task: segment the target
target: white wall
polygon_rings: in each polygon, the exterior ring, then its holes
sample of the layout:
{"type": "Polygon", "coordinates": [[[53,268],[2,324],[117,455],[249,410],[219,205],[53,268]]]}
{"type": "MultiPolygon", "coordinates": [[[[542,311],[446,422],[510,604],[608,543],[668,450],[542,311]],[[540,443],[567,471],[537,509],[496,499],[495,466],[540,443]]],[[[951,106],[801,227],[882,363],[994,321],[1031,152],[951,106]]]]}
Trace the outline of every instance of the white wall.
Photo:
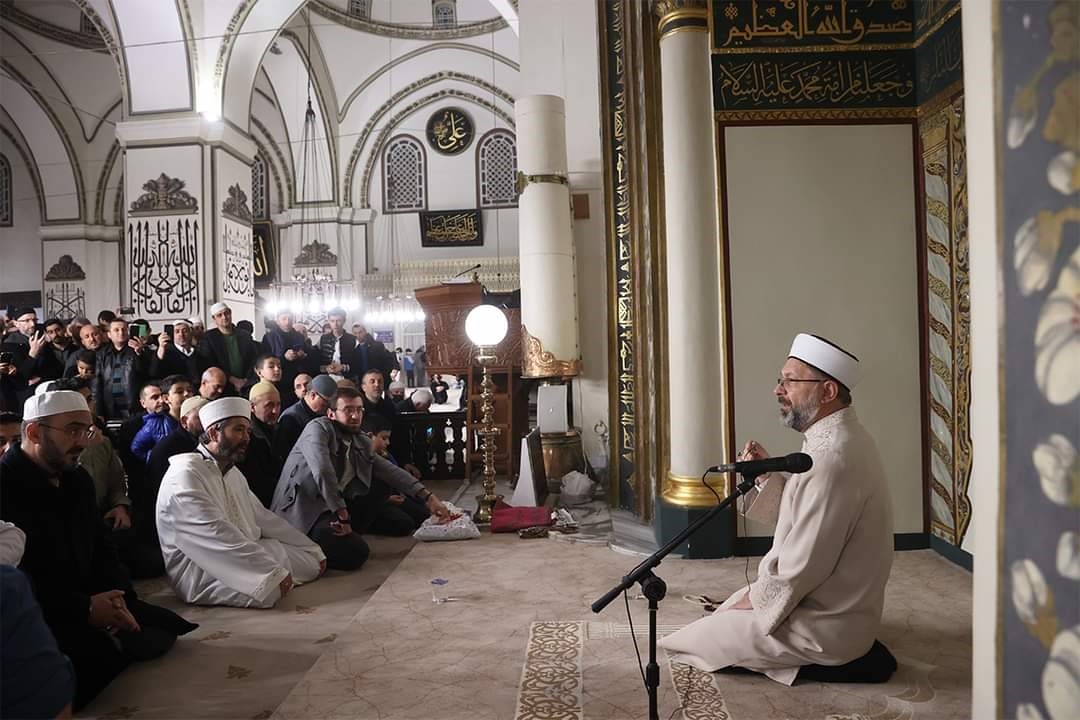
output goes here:
{"type": "Polygon", "coordinates": [[[972,508],[972,520],[961,547],[974,555],[972,646],[973,667],[972,718],[999,717],[996,660],[998,636],[999,489],[1000,485],[998,364],[999,348],[996,163],[993,36],[993,6],[986,2],[964,2],[962,16],[965,113],[968,171],[970,293],[971,299],[971,407],[972,465],[969,492],[972,508]]]}
{"type": "Polygon", "coordinates": [[[568,166],[572,194],[588,194],[591,218],[575,220],[573,225],[578,279],[578,316],[583,372],[574,383],[573,396],[576,425],[581,428],[585,451],[595,463],[605,456],[606,450],[593,428],[601,420],[610,427],[612,422],[608,415],[608,296],[606,261],[607,246],[602,165],[597,3],[580,0],[521,0],[519,4],[521,73],[519,84],[520,96],[535,94],[554,94],[565,99],[568,166]]]}
{"type": "Polygon", "coordinates": [[[42,285],[42,253],[38,235],[41,219],[36,191],[29,172],[19,152],[4,136],[0,136],[0,150],[10,163],[12,175],[13,226],[0,228],[0,290],[7,292],[23,290],[39,290],[42,285]]]}
{"type": "MultiPolygon", "coordinates": [[[[780,426],[772,390],[795,333],[809,332],[827,337],[859,357],[864,380],[852,392],[858,416],[877,441],[889,479],[894,509],[895,533],[923,532],[917,245],[911,125],[870,125],[866,126],[799,126],[727,128],[726,133],[729,247],[731,268],[736,446],[754,437],[774,455],[790,453],[801,445],[801,436],[780,426]]],[[[709,388],[710,378],[701,378],[702,388],[709,388]]]]}

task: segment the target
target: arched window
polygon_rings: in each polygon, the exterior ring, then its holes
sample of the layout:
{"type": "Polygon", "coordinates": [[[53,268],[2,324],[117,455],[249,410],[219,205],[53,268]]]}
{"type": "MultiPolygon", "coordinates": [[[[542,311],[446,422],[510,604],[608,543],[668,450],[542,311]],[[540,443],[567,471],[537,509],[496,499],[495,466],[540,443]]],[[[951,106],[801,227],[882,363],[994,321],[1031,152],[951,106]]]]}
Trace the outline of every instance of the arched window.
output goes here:
{"type": "Polygon", "coordinates": [[[251,207],[254,219],[268,219],[270,215],[269,210],[267,176],[267,170],[264,158],[261,153],[256,155],[252,168],[251,185],[251,207]]]}
{"type": "Polygon", "coordinates": [[[477,170],[479,204],[481,208],[514,207],[518,204],[515,184],[517,168],[515,139],[513,134],[504,130],[493,130],[483,137],[477,146],[477,170]]]}
{"type": "Polygon", "coordinates": [[[0,153],[0,226],[11,226],[13,222],[12,181],[11,165],[5,156],[0,153]]]}
{"type": "Polygon", "coordinates": [[[348,5],[348,12],[351,16],[366,20],[370,19],[371,15],[371,0],[349,0],[348,5]]]}
{"type": "Polygon", "coordinates": [[[393,138],[389,141],[383,158],[384,164],[383,182],[384,188],[384,212],[406,212],[426,209],[426,157],[421,143],[411,136],[401,135],[393,138]]]}
{"type": "Polygon", "coordinates": [[[456,27],[456,0],[433,0],[432,4],[433,24],[435,28],[451,28],[456,27]]]}

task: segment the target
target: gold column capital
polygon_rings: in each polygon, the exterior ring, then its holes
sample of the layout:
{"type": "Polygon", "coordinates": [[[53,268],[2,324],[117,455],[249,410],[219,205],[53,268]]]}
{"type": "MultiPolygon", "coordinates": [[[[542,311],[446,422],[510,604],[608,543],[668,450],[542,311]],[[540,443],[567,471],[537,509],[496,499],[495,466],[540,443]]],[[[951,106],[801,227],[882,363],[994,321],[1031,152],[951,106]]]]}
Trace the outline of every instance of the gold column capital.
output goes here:
{"type": "Polygon", "coordinates": [[[708,31],[707,0],[656,0],[653,10],[654,14],[658,19],[658,35],[660,40],[676,32],[686,30],[708,31]]]}
{"type": "MultiPolygon", "coordinates": [[[[717,505],[716,496],[703,483],[700,476],[686,476],[674,473],[669,470],[662,483],[661,496],[663,500],[673,505],[691,508],[703,508],[717,505]]],[[[726,478],[714,478],[705,480],[722,497],[728,494],[728,486],[726,478]]]]}
{"type": "Polygon", "coordinates": [[[670,14],[682,11],[689,11],[704,16],[707,14],[707,4],[706,0],[656,0],[653,11],[659,20],[664,21],[670,14]]]}

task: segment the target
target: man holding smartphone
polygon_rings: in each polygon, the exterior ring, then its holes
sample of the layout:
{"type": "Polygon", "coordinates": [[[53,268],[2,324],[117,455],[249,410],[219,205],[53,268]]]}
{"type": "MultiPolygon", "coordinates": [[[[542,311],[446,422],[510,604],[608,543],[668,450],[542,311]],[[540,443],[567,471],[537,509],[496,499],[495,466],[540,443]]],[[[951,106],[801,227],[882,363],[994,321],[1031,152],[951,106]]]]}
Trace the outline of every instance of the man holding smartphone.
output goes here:
{"type": "Polygon", "coordinates": [[[124,420],[140,410],[138,395],[147,375],[149,356],[141,342],[128,336],[128,322],[118,318],[110,323],[108,333],[109,343],[98,352],[97,371],[94,383],[94,395],[99,413],[108,420],[124,420]]]}
{"type": "Polygon", "coordinates": [[[203,371],[203,363],[193,343],[192,324],[186,320],[179,320],[172,324],[165,325],[164,330],[158,337],[158,347],[151,361],[150,373],[151,377],[162,378],[174,375],[182,375],[195,384],[203,371]]]}

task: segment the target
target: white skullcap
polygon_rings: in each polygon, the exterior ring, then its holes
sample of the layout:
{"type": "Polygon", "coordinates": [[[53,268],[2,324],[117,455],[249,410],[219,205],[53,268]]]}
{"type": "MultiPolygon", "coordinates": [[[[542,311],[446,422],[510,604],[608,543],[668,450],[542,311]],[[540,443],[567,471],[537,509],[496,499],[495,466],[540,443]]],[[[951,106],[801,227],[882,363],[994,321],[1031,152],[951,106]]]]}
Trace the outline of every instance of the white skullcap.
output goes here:
{"type": "Polygon", "coordinates": [[[851,390],[859,379],[858,359],[838,346],[820,337],[800,332],[795,338],[790,349],[789,356],[800,360],[832,377],[851,390]]]}
{"type": "Polygon", "coordinates": [[[43,381],[38,384],[35,389],[34,395],[40,395],[46,392],[49,392],[53,386],[57,385],[59,381],[53,380],[48,381],[43,381]]]}
{"type": "Polygon", "coordinates": [[[226,303],[222,302],[217,302],[211,306],[210,311],[211,316],[217,315],[217,314],[226,310],[230,309],[226,303]]]}
{"type": "Polygon", "coordinates": [[[79,411],[89,413],[87,402],[81,393],[69,390],[47,392],[29,397],[24,403],[23,420],[28,421],[69,412],[75,412],[79,411]]]}
{"type": "Polygon", "coordinates": [[[241,417],[250,420],[251,408],[249,399],[229,397],[215,400],[208,403],[199,409],[199,418],[203,427],[207,428],[224,419],[235,417],[241,417]]]}
{"type": "Polygon", "coordinates": [[[188,319],[188,322],[193,326],[204,326],[203,318],[195,316],[188,319]]]}
{"type": "Polygon", "coordinates": [[[405,389],[406,387],[405,383],[396,380],[391,382],[388,388],[390,390],[401,389],[405,389]]]}
{"type": "Polygon", "coordinates": [[[182,326],[180,325],[191,327],[192,323],[185,319],[181,319],[174,321],[174,326],[182,326]]]}
{"type": "Polygon", "coordinates": [[[182,417],[186,416],[193,410],[199,409],[208,403],[208,400],[199,395],[198,395],[187,398],[183,401],[180,408],[180,416],[182,417]]]}

